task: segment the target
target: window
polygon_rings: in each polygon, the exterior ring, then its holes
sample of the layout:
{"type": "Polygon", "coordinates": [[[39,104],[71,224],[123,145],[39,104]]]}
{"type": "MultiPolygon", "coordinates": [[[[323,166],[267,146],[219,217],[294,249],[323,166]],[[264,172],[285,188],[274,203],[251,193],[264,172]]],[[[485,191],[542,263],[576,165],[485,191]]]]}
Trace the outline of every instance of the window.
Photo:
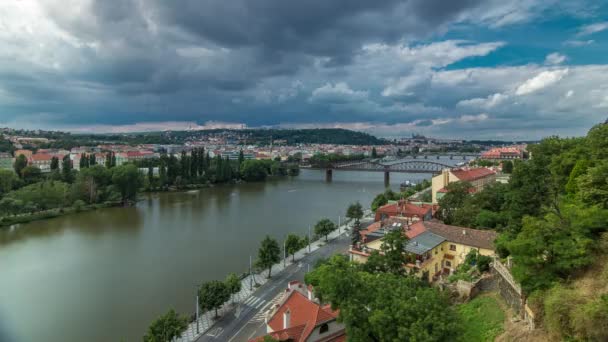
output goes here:
{"type": "Polygon", "coordinates": [[[449,261],[445,261],[445,266],[447,267],[451,267],[451,262],[449,261]]]}
{"type": "Polygon", "coordinates": [[[322,334],[326,332],[328,332],[329,328],[327,323],[320,325],[320,334],[322,334]]]}
{"type": "Polygon", "coordinates": [[[436,256],[438,254],[438,250],[436,248],[434,250],[436,256]]]}
{"type": "Polygon", "coordinates": [[[452,251],[456,251],[456,245],[452,244],[450,244],[450,250],[452,251]]]}

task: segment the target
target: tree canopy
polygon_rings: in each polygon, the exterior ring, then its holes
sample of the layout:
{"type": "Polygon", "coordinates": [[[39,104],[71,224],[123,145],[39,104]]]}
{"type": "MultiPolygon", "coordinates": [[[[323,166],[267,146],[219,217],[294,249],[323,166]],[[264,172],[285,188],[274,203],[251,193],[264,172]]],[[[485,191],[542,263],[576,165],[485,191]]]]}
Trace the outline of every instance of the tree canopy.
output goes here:
{"type": "Polygon", "coordinates": [[[277,241],[269,236],[267,235],[261,243],[261,245],[258,251],[258,257],[255,265],[263,269],[268,269],[268,278],[272,277],[271,276],[272,266],[280,261],[281,261],[281,250],[277,241]]]}
{"type": "Polygon", "coordinates": [[[187,317],[179,315],[172,309],[165,314],[161,316],[151,323],[146,334],[143,338],[144,342],[169,342],[180,336],[187,329],[188,325],[187,317]]]}
{"type": "Polygon", "coordinates": [[[328,235],[332,232],[337,228],[335,224],[330,220],[326,218],[317,222],[314,227],[314,231],[316,235],[320,236],[324,236],[326,243],[328,240],[328,235]]]}

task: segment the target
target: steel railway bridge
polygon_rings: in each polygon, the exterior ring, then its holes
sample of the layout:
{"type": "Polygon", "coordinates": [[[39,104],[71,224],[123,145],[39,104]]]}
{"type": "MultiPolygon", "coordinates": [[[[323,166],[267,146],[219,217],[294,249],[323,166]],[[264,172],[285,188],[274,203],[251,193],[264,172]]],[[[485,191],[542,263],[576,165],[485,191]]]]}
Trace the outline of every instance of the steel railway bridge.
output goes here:
{"type": "Polygon", "coordinates": [[[429,173],[436,174],[441,173],[442,169],[451,168],[455,166],[424,159],[418,159],[416,160],[399,160],[387,162],[382,162],[378,160],[364,160],[340,162],[334,163],[324,167],[309,167],[312,169],[324,169],[326,172],[326,181],[331,181],[333,176],[333,171],[356,171],[379,172],[383,172],[385,185],[390,183],[390,172],[405,173],[429,173]]]}

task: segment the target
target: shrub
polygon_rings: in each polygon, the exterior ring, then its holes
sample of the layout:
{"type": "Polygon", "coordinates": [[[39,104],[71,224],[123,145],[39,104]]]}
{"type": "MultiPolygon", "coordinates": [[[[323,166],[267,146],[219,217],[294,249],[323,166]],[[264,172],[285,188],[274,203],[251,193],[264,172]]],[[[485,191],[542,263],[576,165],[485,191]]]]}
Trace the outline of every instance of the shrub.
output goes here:
{"type": "Polygon", "coordinates": [[[485,272],[489,271],[489,265],[492,261],[492,258],[488,256],[479,255],[477,259],[477,266],[480,272],[485,272]]]}
{"type": "Polygon", "coordinates": [[[582,305],[583,301],[581,297],[573,290],[561,285],[557,285],[548,291],[544,301],[544,307],[545,311],[544,316],[544,321],[548,331],[560,337],[571,337],[574,333],[571,316],[576,307],[582,305]]]}
{"type": "Polygon", "coordinates": [[[74,208],[76,212],[81,212],[85,205],[85,202],[81,200],[76,200],[73,204],[73,208],[74,208]]]}

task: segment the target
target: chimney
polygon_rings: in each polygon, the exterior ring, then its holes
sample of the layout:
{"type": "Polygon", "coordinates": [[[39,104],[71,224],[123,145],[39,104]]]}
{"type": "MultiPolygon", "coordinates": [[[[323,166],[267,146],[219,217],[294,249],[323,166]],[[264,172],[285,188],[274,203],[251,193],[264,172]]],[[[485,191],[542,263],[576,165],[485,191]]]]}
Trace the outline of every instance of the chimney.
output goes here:
{"type": "Polygon", "coordinates": [[[288,329],[290,325],[290,312],[288,308],[283,314],[283,319],[284,323],[283,325],[283,329],[288,329]]]}
{"type": "Polygon", "coordinates": [[[466,230],[463,229],[462,232],[463,235],[466,235],[466,230]]]}
{"type": "Polygon", "coordinates": [[[313,301],[313,293],[309,287],[307,290],[308,300],[313,301]]]}

